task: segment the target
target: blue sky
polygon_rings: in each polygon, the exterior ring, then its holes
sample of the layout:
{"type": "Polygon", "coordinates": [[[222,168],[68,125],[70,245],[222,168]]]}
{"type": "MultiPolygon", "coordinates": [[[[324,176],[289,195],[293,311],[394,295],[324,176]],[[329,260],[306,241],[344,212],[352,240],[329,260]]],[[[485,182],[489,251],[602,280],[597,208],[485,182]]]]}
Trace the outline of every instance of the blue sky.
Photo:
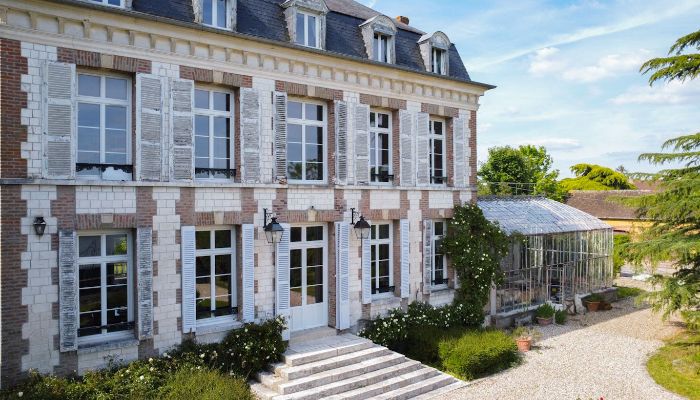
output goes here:
{"type": "Polygon", "coordinates": [[[656,167],[636,162],[639,153],[657,150],[666,138],[700,131],[700,80],[683,84],[657,84],[651,88],[638,70],[642,62],[650,58],[665,55],[677,38],[700,29],[700,0],[653,1],[649,0],[572,1],[518,0],[444,0],[428,2],[424,0],[360,0],[388,16],[404,15],[409,17],[412,25],[426,32],[443,30],[456,45],[473,80],[499,86],[482,98],[478,124],[479,161],[484,161],[489,147],[500,145],[537,144],[547,147],[563,177],[570,176],[569,167],[575,163],[590,162],[615,167],[623,164],[629,171],[653,171],[656,167]]]}

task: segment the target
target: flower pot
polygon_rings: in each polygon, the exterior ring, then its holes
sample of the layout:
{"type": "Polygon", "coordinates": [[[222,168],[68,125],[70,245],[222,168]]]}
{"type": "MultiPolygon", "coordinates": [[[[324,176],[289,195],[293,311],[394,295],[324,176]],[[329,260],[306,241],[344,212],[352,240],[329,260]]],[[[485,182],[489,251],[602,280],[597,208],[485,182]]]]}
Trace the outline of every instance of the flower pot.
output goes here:
{"type": "Polygon", "coordinates": [[[545,318],[541,317],[537,317],[538,324],[544,326],[549,325],[552,323],[553,319],[553,317],[545,318]]]}
{"type": "Polygon", "coordinates": [[[593,302],[588,301],[590,302],[586,302],[586,306],[588,310],[593,312],[598,310],[600,306],[601,302],[597,301],[593,302]]]}
{"type": "Polygon", "coordinates": [[[532,339],[530,338],[517,338],[516,341],[518,351],[522,352],[526,352],[530,350],[531,349],[532,339]]]}
{"type": "Polygon", "coordinates": [[[599,307],[599,310],[602,310],[607,311],[612,310],[612,304],[607,302],[602,302],[599,307]]]}

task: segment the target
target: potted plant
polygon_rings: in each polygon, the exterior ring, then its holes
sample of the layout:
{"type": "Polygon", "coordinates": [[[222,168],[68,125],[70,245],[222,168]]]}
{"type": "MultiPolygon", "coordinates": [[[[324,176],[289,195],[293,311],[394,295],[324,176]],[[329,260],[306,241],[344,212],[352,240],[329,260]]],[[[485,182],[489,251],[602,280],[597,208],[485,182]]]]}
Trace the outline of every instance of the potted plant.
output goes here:
{"type": "Polygon", "coordinates": [[[603,297],[599,294],[598,293],[594,293],[586,298],[586,306],[589,312],[590,311],[598,311],[600,304],[604,301],[603,297]]]}
{"type": "Polygon", "coordinates": [[[555,312],[555,310],[553,306],[549,304],[544,304],[537,308],[536,313],[536,318],[539,325],[549,325],[552,323],[555,312]]]}
{"type": "Polygon", "coordinates": [[[541,338],[541,333],[537,330],[530,327],[523,326],[516,328],[513,332],[513,336],[515,339],[517,345],[518,351],[522,352],[526,352],[530,350],[533,343],[541,338]]]}
{"type": "Polygon", "coordinates": [[[556,324],[560,325],[564,325],[566,322],[568,315],[566,311],[564,310],[557,310],[555,313],[555,320],[556,324]]]}

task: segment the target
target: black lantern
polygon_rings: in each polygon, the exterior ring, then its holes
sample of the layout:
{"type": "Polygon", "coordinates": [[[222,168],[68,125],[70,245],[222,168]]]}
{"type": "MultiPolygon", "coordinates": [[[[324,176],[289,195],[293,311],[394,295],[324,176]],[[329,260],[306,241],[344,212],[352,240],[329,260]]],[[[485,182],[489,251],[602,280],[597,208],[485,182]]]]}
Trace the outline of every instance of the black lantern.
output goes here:
{"type": "Polygon", "coordinates": [[[35,232],[38,236],[42,236],[45,232],[46,227],[47,223],[45,222],[44,217],[35,217],[33,224],[35,232]]]}
{"type": "Polygon", "coordinates": [[[351,208],[351,223],[354,227],[354,229],[357,238],[361,240],[368,239],[370,236],[371,227],[368,222],[364,218],[364,216],[360,215],[359,220],[355,223],[355,215],[360,213],[356,212],[354,208],[351,208]]]}
{"type": "Polygon", "coordinates": [[[281,239],[284,229],[277,221],[277,218],[271,214],[270,215],[271,219],[269,223],[267,222],[268,216],[267,209],[264,209],[264,230],[268,243],[273,244],[279,243],[281,239]]]}

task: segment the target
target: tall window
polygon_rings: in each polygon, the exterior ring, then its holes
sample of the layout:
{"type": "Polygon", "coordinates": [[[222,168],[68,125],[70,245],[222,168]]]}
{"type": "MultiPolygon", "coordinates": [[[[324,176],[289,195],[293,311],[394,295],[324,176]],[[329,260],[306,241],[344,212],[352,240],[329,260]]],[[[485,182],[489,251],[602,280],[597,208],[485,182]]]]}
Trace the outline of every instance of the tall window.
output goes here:
{"type": "Polygon", "coordinates": [[[77,158],[76,170],[79,176],[84,177],[102,178],[108,180],[132,180],[131,151],[131,124],[130,120],[131,100],[130,80],[124,77],[78,73],[78,125],[77,158]]]}
{"type": "Polygon", "coordinates": [[[446,61],[447,59],[445,50],[432,47],[432,72],[441,75],[445,75],[447,70],[446,65],[446,61]]]}
{"type": "Polygon", "coordinates": [[[384,223],[382,224],[371,224],[371,231],[370,241],[371,251],[371,260],[372,294],[394,292],[393,280],[392,255],[392,234],[391,223],[384,223]]]}
{"type": "Polygon", "coordinates": [[[111,6],[119,7],[123,7],[124,5],[123,0],[89,0],[95,3],[98,3],[111,6]]]}
{"type": "Polygon", "coordinates": [[[196,320],[202,320],[228,316],[238,313],[237,304],[235,264],[234,231],[230,229],[205,229],[196,231],[196,320]]]}
{"type": "Polygon", "coordinates": [[[433,221],[433,252],[432,275],[432,283],[434,286],[445,285],[449,284],[448,283],[446,256],[442,251],[441,244],[446,231],[446,221],[433,221]]]}
{"type": "Polygon", "coordinates": [[[195,178],[210,178],[227,179],[233,177],[235,172],[232,168],[232,134],[234,130],[232,114],[233,104],[233,95],[229,92],[205,89],[195,89],[195,178]]]}
{"type": "Polygon", "coordinates": [[[296,43],[303,46],[316,48],[320,48],[319,32],[320,30],[320,17],[298,11],[296,13],[296,43]]]}
{"type": "Polygon", "coordinates": [[[79,235],[78,242],[79,315],[80,323],[78,331],[78,336],[82,342],[88,342],[96,340],[104,340],[133,335],[133,320],[131,259],[131,236],[128,232],[94,233],[79,235]]]}
{"type": "Polygon", "coordinates": [[[430,160],[429,158],[431,177],[431,183],[436,184],[442,184],[446,183],[445,166],[445,142],[444,121],[440,120],[430,120],[429,140],[430,152],[430,160]]]}
{"type": "Polygon", "coordinates": [[[202,0],[202,24],[210,26],[225,29],[229,28],[229,11],[230,7],[228,5],[230,0],[202,0]]]}
{"type": "Polygon", "coordinates": [[[375,33],[373,41],[373,57],[374,61],[385,62],[389,62],[390,58],[389,48],[390,40],[389,36],[379,33],[375,33]]]}
{"type": "Polygon", "coordinates": [[[391,163],[391,116],[389,113],[373,111],[370,114],[370,155],[371,181],[374,182],[386,183],[393,179],[391,163]]]}
{"type": "Polygon", "coordinates": [[[302,227],[291,227],[290,232],[290,307],[297,307],[323,303],[324,299],[324,248],[326,247],[325,230],[323,226],[306,226],[302,227]]]}
{"type": "Polygon", "coordinates": [[[287,176],[289,180],[300,182],[322,182],[325,178],[325,147],[324,143],[325,137],[325,106],[317,103],[293,101],[288,101],[287,108],[287,176]]]}

